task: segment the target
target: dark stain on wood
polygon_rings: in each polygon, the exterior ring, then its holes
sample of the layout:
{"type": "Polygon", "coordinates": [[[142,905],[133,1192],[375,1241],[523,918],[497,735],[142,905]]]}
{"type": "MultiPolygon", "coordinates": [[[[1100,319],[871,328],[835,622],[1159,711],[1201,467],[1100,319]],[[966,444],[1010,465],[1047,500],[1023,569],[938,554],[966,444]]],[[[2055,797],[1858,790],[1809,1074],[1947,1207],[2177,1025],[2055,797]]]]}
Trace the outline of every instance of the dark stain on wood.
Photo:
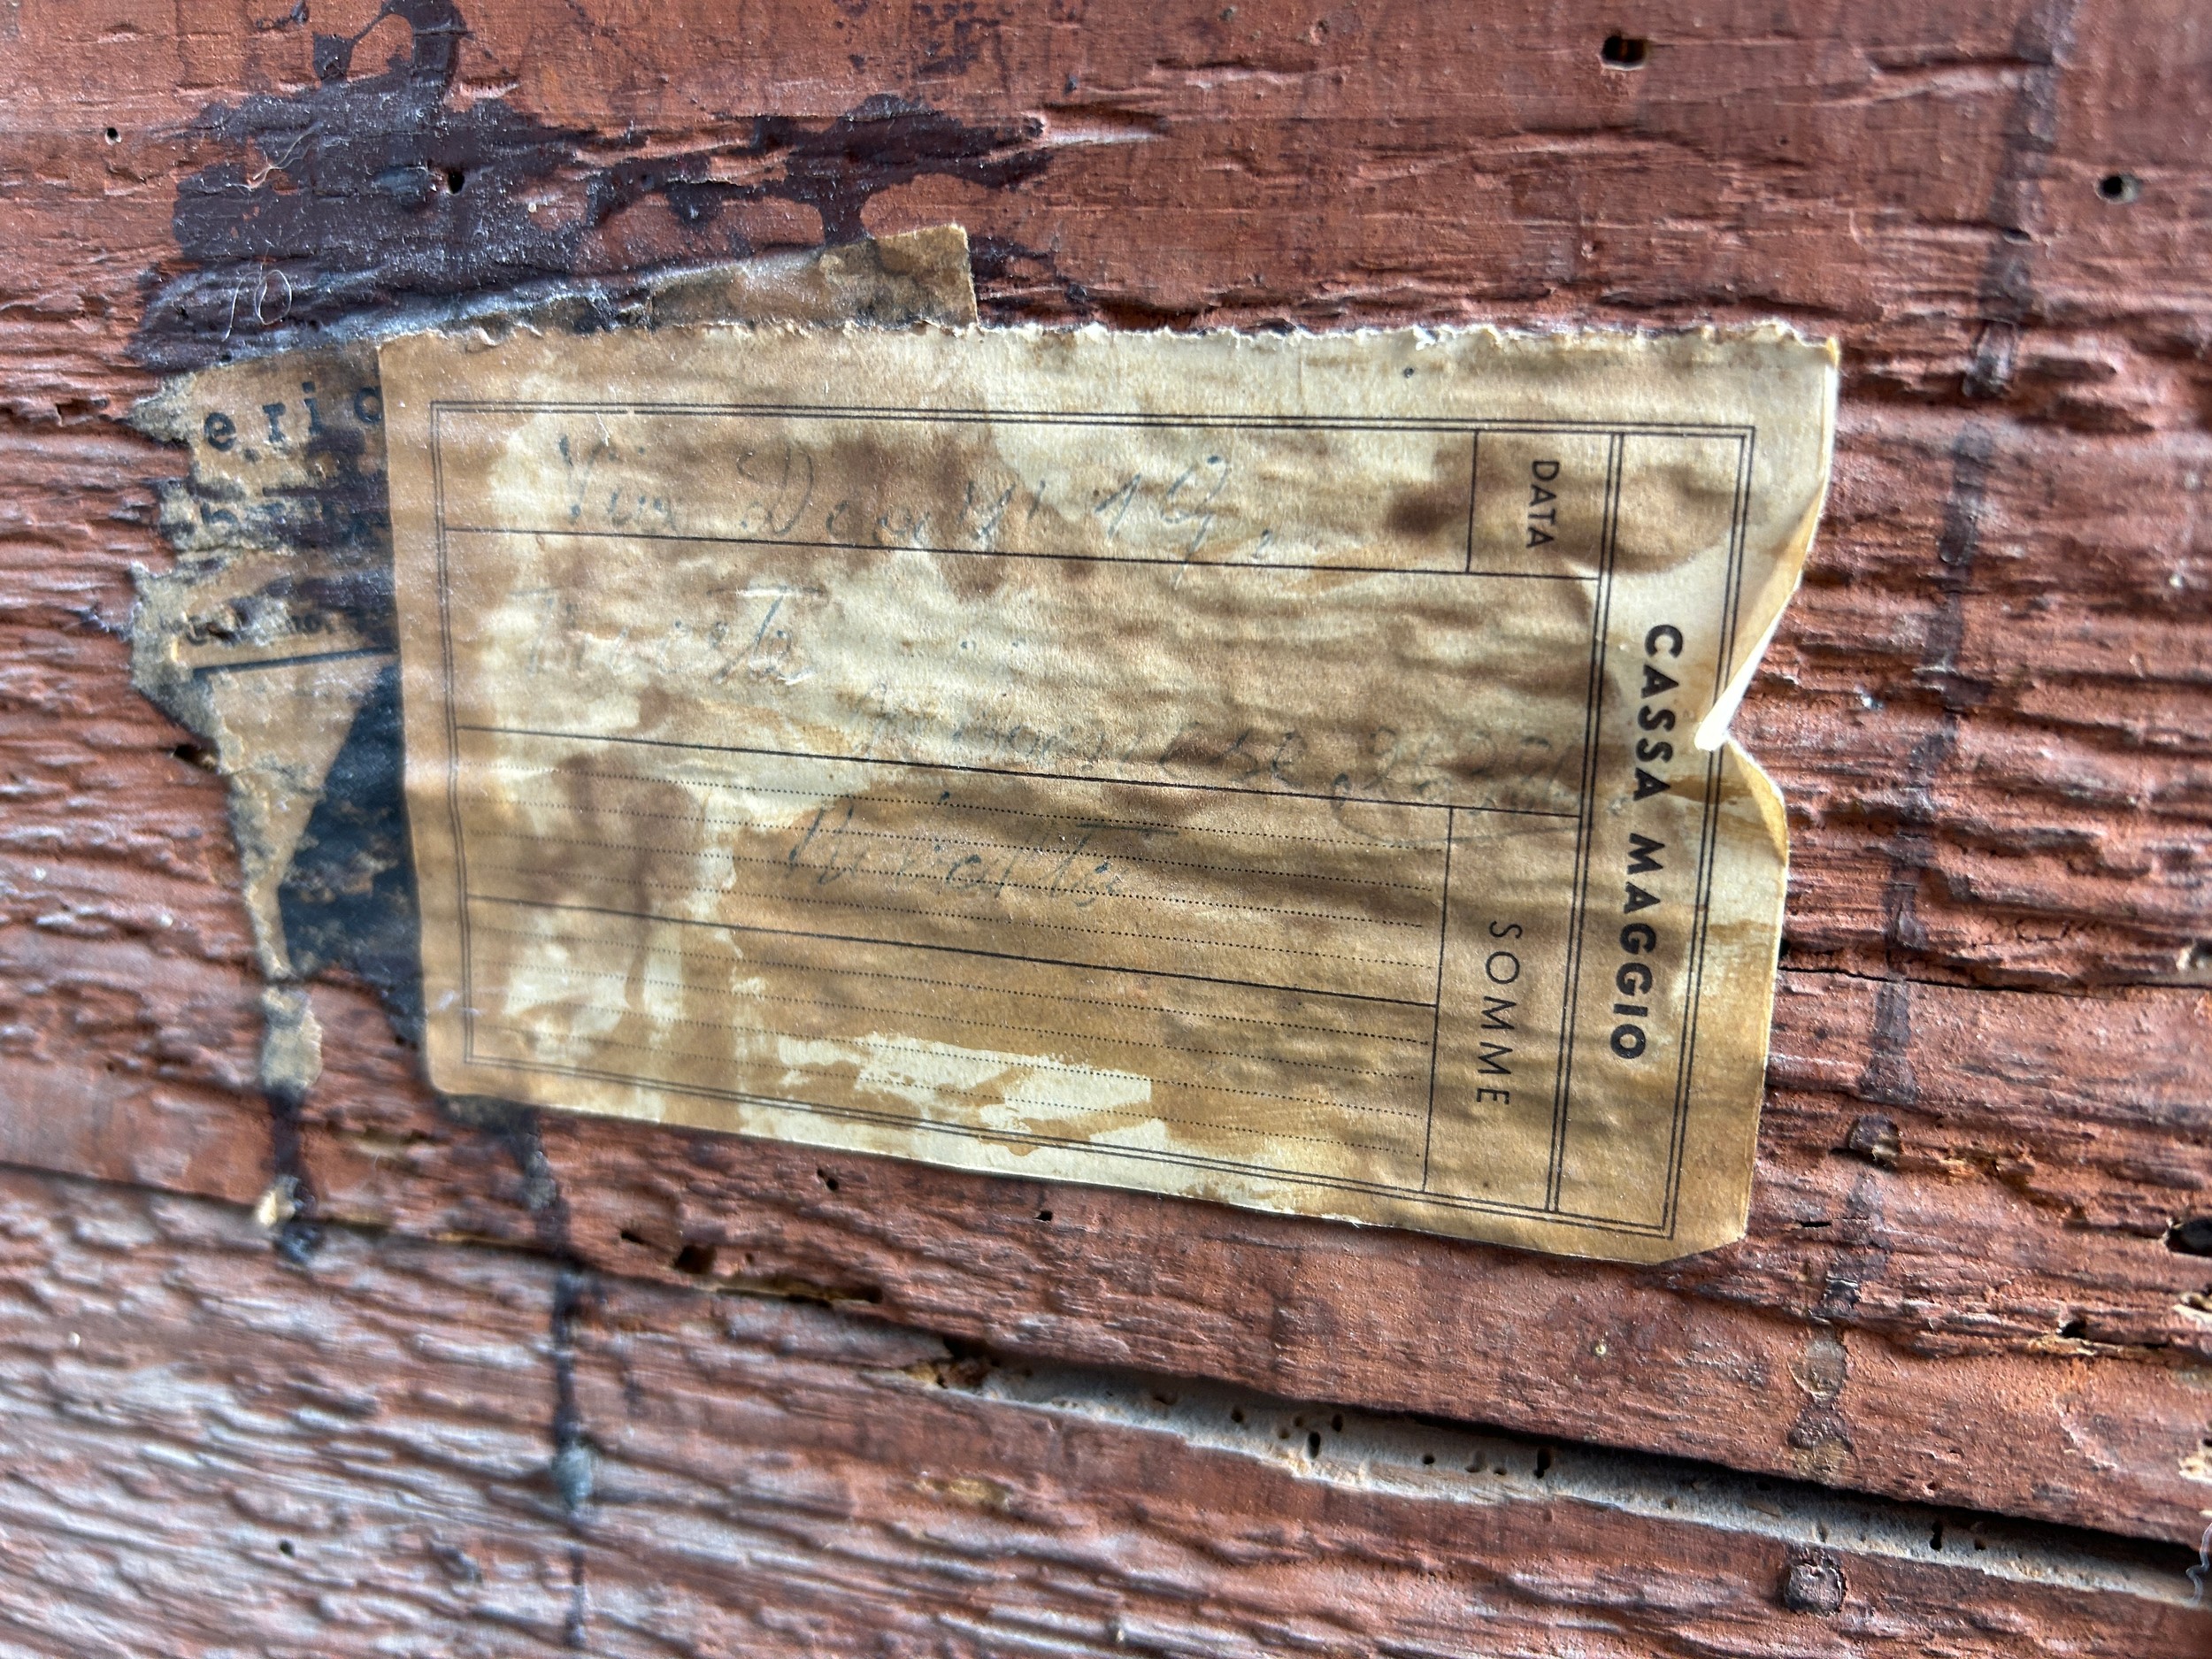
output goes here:
{"type": "Polygon", "coordinates": [[[860,240],[864,210],[879,192],[931,175],[1004,190],[1037,176],[1049,162],[1035,120],[979,127],[894,94],[875,95],[829,122],[772,114],[753,117],[743,138],[664,157],[594,166],[582,156],[588,132],[549,125],[503,97],[451,100],[467,22],[451,0],[388,0],[357,35],[315,37],[317,86],[296,94],[265,93],[207,106],[193,127],[194,137],[220,153],[179,183],[173,225],[181,269],[154,275],[133,349],[142,362],[165,372],[206,365],[245,350],[283,345],[411,302],[446,300],[580,274],[591,234],[620,210],[657,196],[684,233],[673,257],[731,257],[757,251],[742,229],[718,227],[731,204],[780,199],[815,209],[827,244],[860,240]],[[377,24],[396,17],[411,29],[411,55],[379,74],[355,75],[354,51],[377,24]],[[533,188],[559,183],[578,199],[577,211],[538,212],[533,188]],[[712,170],[726,162],[754,165],[760,177],[724,181],[712,170]]]}
{"type": "MultiPolygon", "coordinates": [[[[785,200],[814,208],[820,216],[825,243],[856,242],[866,234],[862,215],[870,199],[883,190],[926,176],[949,176],[986,188],[1007,189],[1042,173],[1049,155],[1033,144],[1042,130],[1034,121],[978,127],[892,94],[870,98],[826,126],[780,116],[756,117],[749,139],[742,143],[649,161],[618,164],[594,178],[590,193],[594,222],[647,195],[661,195],[681,224],[702,228],[713,225],[729,204],[768,199],[785,200]],[[717,181],[710,172],[718,158],[734,157],[780,162],[781,174],[746,182],[717,181]]],[[[734,255],[756,251],[741,234],[725,250],[734,255]]]]}
{"type": "Polygon", "coordinates": [[[278,893],[287,948],[296,970],[305,979],[335,968],[357,977],[378,993],[401,1032],[411,1040],[420,1031],[421,1001],[417,907],[403,786],[403,771],[397,665],[385,667],[354,719],[278,893]]]}

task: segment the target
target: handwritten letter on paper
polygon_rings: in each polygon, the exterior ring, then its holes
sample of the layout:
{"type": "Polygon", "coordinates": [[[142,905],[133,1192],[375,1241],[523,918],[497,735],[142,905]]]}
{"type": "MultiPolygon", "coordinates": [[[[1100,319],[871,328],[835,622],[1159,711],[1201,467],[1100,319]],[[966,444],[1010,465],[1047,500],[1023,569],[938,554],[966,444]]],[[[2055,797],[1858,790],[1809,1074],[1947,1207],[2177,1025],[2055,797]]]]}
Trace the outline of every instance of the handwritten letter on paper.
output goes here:
{"type": "Polygon", "coordinates": [[[430,1075],[443,1090],[1622,1258],[1662,1260],[1739,1237],[1747,1210],[1785,875],[1782,803],[1724,727],[1804,560],[1824,489],[1834,390],[1833,350],[1776,330],[1657,339],[1409,333],[1256,338],[1025,331],[811,332],[722,327],[596,337],[414,338],[383,350],[411,825],[420,889],[430,1075]]]}

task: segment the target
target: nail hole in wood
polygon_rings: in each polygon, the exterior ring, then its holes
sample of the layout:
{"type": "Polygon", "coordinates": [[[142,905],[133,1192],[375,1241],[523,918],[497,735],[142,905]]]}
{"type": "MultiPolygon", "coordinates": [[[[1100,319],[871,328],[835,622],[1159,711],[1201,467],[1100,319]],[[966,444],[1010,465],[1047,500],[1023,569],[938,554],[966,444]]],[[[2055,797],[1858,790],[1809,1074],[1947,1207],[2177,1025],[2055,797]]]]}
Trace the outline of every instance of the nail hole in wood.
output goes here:
{"type": "Polygon", "coordinates": [[[2101,197],[2108,203],[2124,204],[2136,201],[2141,194],[2141,184],[2138,176],[2124,172],[2115,172],[2106,175],[2098,181],[2097,191],[2101,197]]]}
{"type": "Polygon", "coordinates": [[[672,1260],[672,1265],[676,1271],[688,1274],[703,1275],[711,1273],[715,1267],[717,1249],[713,1243],[688,1242],[681,1247],[672,1260]]]}
{"type": "Polygon", "coordinates": [[[2171,1252],[2203,1256],[2212,1256],[2212,1217],[2200,1217],[2177,1219],[2169,1228],[2165,1236],[2166,1248],[2171,1252]]]}
{"type": "Polygon", "coordinates": [[[1601,48],[1601,61],[1609,67],[1620,70],[1635,70],[1645,66],[1647,54],[1647,42],[1644,39],[1617,34],[1607,36],[1601,48]]]}

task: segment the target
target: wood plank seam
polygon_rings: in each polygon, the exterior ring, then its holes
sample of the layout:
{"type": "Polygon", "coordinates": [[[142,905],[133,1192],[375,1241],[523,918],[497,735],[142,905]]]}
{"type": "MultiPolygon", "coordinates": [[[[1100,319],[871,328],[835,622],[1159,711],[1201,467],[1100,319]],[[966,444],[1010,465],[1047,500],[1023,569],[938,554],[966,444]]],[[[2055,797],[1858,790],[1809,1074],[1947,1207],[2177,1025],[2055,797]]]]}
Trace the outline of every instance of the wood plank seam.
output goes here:
{"type": "MultiPolygon", "coordinates": [[[[2202,65],[2184,13],[2032,3],[1889,20],[1816,7],[1785,35],[1750,10],[1653,17],[1645,66],[1600,82],[1580,23],[1532,12],[1445,38],[1443,23],[1333,12],[1326,37],[1262,5],[989,36],[973,73],[932,72],[928,97],[1015,154],[1033,114],[1051,162],[1016,191],[918,179],[869,196],[873,227],[966,218],[995,316],[1322,326],[1480,316],[1665,326],[1772,313],[1842,333],[1853,368],[1830,531],[1741,725],[1790,791],[1800,852],[1755,1238],[1738,1253],[1663,1280],[1600,1275],[1569,1291],[1531,1262],[1419,1254],[1403,1273],[1377,1268],[1365,1245],[1056,1194],[1059,1233],[1015,1226],[1030,1195],[861,1171],[826,1202],[810,1164],[653,1134],[626,1147],[551,1125],[546,1164],[569,1176],[579,1258],[680,1283],[683,1251],[761,1252],[760,1279],[879,1296],[887,1315],[976,1339],[1018,1328],[1027,1348],[1445,1409],[1909,1492],[1926,1478],[1991,1503],[2194,1540],[2212,1428],[2199,1379],[2212,1340],[2204,1076],[2202,532],[2188,480],[2204,467],[2201,159],[2182,141],[2203,107],[2202,65]],[[1463,1322],[1416,1335],[1362,1317],[1418,1285],[1471,1287],[1463,1322]],[[1575,1340],[1612,1338],[1615,1369],[1587,1383],[1575,1340]]],[[[176,466],[104,420],[148,382],[123,361],[147,272],[218,306],[196,349],[267,297],[213,240],[178,243],[173,187],[208,158],[174,134],[238,87],[314,92],[303,27],[250,33],[211,19],[98,40],[90,23],[36,12],[0,26],[23,95],[10,131],[9,395],[6,1033],[12,1071],[7,1157],[251,1200],[274,1126],[250,1079],[253,999],[212,784],[173,731],[119,694],[127,563],[157,555],[147,478],[176,466]]],[[[603,26],[486,0],[469,7],[475,108],[500,99],[544,132],[634,132],[656,160],[730,154],[750,140],[701,110],[849,109],[844,58],[817,58],[812,22],[776,25],[743,62],[668,65],[659,103],[598,67],[657,48],[603,26]]],[[[302,1156],[339,1221],[538,1240],[512,1159],[422,1096],[354,987],[318,986],[334,1073],[300,1115],[302,1156]]],[[[666,257],[674,199],[635,171],[614,179],[645,207],[607,242],[617,262],[666,257]]],[[[852,24],[882,86],[933,56],[881,17],[852,24]]],[[[747,220],[749,236],[811,240],[815,226],[747,220]]],[[[595,138],[564,165],[604,173],[595,138]]]]}
{"type": "MultiPolygon", "coordinates": [[[[847,1444],[842,1428],[814,1452],[790,1410],[825,1423],[809,1393],[825,1361],[873,1407],[843,1421],[918,1415],[1005,1442],[981,1463],[945,1462],[949,1441],[887,1438],[868,1454],[937,1517],[915,1535],[961,1556],[959,1515],[1018,1525],[998,1544],[1052,1559],[1048,1506],[1019,1488],[1050,1473],[1067,1502],[1160,1502],[1086,1472],[1098,1446],[1120,1444],[1162,1494],[1196,1463],[1248,1468],[1263,1490],[1311,1489],[1316,1516],[1378,1505],[1419,1521],[1430,1575],[1454,1555],[1484,1562],[1517,1515],[1551,1529],[1655,1525],[1688,1559],[1745,1557],[1748,1571],[1640,1624],[1638,1585],[1669,1571],[1660,1560],[1613,1563],[1624,1585],[1584,1626],[1603,1655],[1636,1630],[1664,1653],[1698,1651],[1678,1617],[1783,1618],[1801,1651],[1870,1653],[1932,1607],[1954,1607],[1949,1651],[2001,1653],[2056,1600],[2088,1616],[2070,1650],[2137,1656],[2193,1652],[2212,1613],[2196,1611],[2192,1551],[2069,1529],[1838,1494],[1673,1459],[1609,1453],[1475,1428],[1288,1401],[1248,1390],[1112,1368],[1032,1363],[781,1297],[667,1294],[484,1244],[430,1244],[330,1223],[317,1265],[280,1265],[242,1207],[0,1168],[0,1251],[36,1303],[0,1306],[0,1443],[42,1484],[53,1459],[31,1453],[48,1423],[78,1440],[155,1432],[175,1448],[144,1467],[189,1470],[192,1487],[246,1477],[257,1493],[234,1498],[278,1579],[329,1551],[349,1528],[407,1517],[457,1599],[441,1636],[465,1651],[668,1651],[634,1589],[595,1591],[603,1574],[627,1579],[683,1488],[665,1457],[747,1442],[771,1455],[720,1498],[843,1526],[826,1493],[760,1479],[847,1444]],[[494,1554],[534,1539],[549,1570],[495,1594],[472,1518],[389,1454],[427,1428],[421,1451],[479,1492],[494,1554]],[[404,1381],[378,1353],[464,1369],[476,1381],[404,1381]],[[174,1381],[124,1382],[134,1341],[174,1381]],[[534,1367],[498,1357],[535,1324],[534,1367]],[[250,1351],[246,1371],[225,1384],[209,1357],[250,1351]],[[501,1449],[471,1450],[467,1424],[478,1417],[501,1449]],[[371,1477],[352,1494],[332,1477],[349,1464],[371,1477]],[[463,1415],[442,1426],[406,1416],[427,1408],[463,1415]],[[499,1629],[534,1633],[526,1648],[496,1640],[499,1629]],[[375,1322],[342,1340],[339,1315],[375,1322]],[[534,1370],[553,1400],[524,1398],[534,1370]],[[288,1428],[288,1391],[311,1404],[288,1428]],[[74,1238],[79,1259],[38,1254],[74,1238]],[[270,1435],[288,1442],[280,1458],[256,1453],[270,1435]],[[185,1345],[180,1318],[208,1327],[185,1345]],[[303,1321],[302,1299],[330,1305],[303,1321]],[[736,1414],[719,1427],[699,1409],[736,1414]]],[[[1039,1651],[1023,1620],[1038,1613],[1008,1581],[978,1599],[964,1589],[933,1616],[981,1654],[1039,1651]]],[[[1069,1654],[1194,1649],[1101,1582],[1094,1635],[1069,1625],[1044,1650],[1069,1654]]],[[[1251,1607],[1205,1607],[1220,1653],[1266,1651],[1251,1607]]],[[[1368,1627],[1340,1632],[1343,1653],[1474,1651],[1368,1627]]],[[[735,1577],[687,1581],[694,1596],[765,1578],[803,1586],[792,1561],[755,1555],[735,1577]]],[[[73,1548],[134,1552],[130,1530],[79,1523],[73,1548]]],[[[1,1591],[0,1623],[29,1638],[52,1625],[1,1591]]],[[[1269,1543],[1278,1563],[1329,1554],[1323,1534],[1269,1543]]],[[[323,1624],[312,1652],[364,1652],[342,1624],[323,1624]]],[[[1477,1599],[1512,1598],[1508,1577],[1477,1599]]]]}

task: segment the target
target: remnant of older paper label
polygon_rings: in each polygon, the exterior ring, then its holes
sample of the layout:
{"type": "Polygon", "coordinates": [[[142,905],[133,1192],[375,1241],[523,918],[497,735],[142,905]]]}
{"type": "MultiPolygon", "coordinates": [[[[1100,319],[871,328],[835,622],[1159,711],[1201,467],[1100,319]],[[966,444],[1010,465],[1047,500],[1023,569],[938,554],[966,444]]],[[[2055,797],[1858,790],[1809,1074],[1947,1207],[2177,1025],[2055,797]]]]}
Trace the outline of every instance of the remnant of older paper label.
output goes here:
{"type": "Polygon", "coordinates": [[[1825,483],[1835,381],[1833,349],[1774,329],[1659,339],[1457,332],[1264,337],[1023,331],[721,329],[601,337],[413,338],[383,350],[411,829],[420,886],[430,1074],[446,1090],[1614,1257],[1661,1260],[1738,1237],[1746,1216],[1786,869],[1782,803],[1724,727],[1809,546],[1825,483]]]}
{"type": "MultiPolygon", "coordinates": [[[[282,920],[282,894],[336,757],[394,663],[381,397],[373,338],[225,364],[170,380],[130,415],[142,432],[189,448],[191,474],[164,488],[161,518],[180,559],[169,571],[136,570],[139,601],[133,618],[133,677],[141,692],[211,746],[214,766],[229,779],[243,891],[262,972],[279,983],[316,965],[294,960],[282,920]]],[[[942,226],[874,241],[709,266],[490,295],[459,308],[475,326],[579,331],[710,321],[908,324],[974,320],[964,231],[942,226]]],[[[365,890],[376,873],[349,858],[344,879],[365,890]]]]}

